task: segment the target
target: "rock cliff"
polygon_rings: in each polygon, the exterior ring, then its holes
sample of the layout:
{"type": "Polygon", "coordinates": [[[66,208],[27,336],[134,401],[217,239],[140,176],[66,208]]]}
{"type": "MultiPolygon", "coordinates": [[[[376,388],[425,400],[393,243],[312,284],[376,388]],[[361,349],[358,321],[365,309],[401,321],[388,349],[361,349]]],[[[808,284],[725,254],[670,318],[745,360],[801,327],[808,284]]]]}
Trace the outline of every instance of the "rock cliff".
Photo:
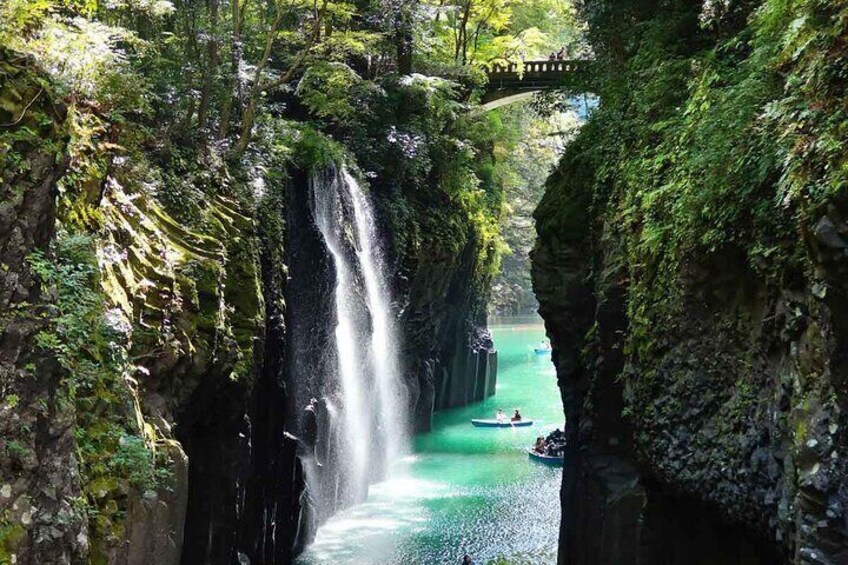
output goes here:
{"type": "Polygon", "coordinates": [[[57,393],[61,377],[56,362],[50,356],[35,350],[36,337],[46,326],[43,314],[49,311],[50,297],[42,293],[27,259],[36,250],[46,250],[55,232],[57,182],[67,166],[63,157],[68,138],[64,123],[66,110],[52,100],[52,91],[39,81],[44,78],[32,61],[0,48],[0,119],[5,130],[0,142],[0,309],[0,384],[3,396],[0,421],[2,432],[2,484],[0,490],[0,560],[10,562],[14,554],[24,562],[70,562],[86,554],[88,547],[88,530],[84,515],[70,503],[80,495],[79,474],[72,431],[73,409],[62,403],[57,393]]]}
{"type": "Polygon", "coordinates": [[[840,66],[845,8],[829,3],[791,7],[770,2],[728,4],[726,11],[707,11],[701,4],[680,2],[667,9],[639,2],[615,11],[601,1],[586,3],[597,54],[610,68],[593,79],[603,102],[558,166],[536,213],[538,238],[533,254],[534,286],[552,343],[570,442],[563,484],[563,518],[560,560],[565,563],[841,563],[848,561],[848,529],[845,522],[848,484],[844,347],[845,285],[845,195],[834,183],[833,165],[845,152],[824,150],[823,138],[844,138],[821,120],[845,100],[845,89],[828,72],[840,66]],[[791,58],[784,49],[803,37],[804,45],[791,58]],[[730,49],[729,37],[743,38],[745,49],[730,49]],[[807,88],[814,75],[819,87],[807,88]]]}
{"type": "MultiPolygon", "coordinates": [[[[307,154],[297,134],[283,140],[299,155],[294,159],[261,145],[243,162],[227,162],[218,149],[199,143],[178,147],[122,137],[121,127],[94,107],[60,101],[32,60],[0,50],[0,237],[0,321],[0,381],[1,391],[0,561],[24,563],[288,563],[314,535],[317,516],[304,480],[302,411],[312,396],[320,398],[327,367],[320,367],[334,325],[330,310],[334,280],[308,204],[307,172],[350,157],[337,152],[307,154]]],[[[385,171],[372,189],[381,206],[381,235],[397,274],[397,304],[406,350],[402,360],[418,429],[427,429],[433,409],[463,404],[493,392],[496,362],[483,317],[493,249],[458,204],[447,195],[455,186],[433,180],[424,198],[447,199],[442,210],[450,235],[406,231],[385,211],[407,205],[414,209],[407,219],[421,225],[433,209],[391,193],[378,194],[380,184],[398,181],[385,171]]],[[[344,475],[343,463],[330,460],[328,472],[344,475]]]]}

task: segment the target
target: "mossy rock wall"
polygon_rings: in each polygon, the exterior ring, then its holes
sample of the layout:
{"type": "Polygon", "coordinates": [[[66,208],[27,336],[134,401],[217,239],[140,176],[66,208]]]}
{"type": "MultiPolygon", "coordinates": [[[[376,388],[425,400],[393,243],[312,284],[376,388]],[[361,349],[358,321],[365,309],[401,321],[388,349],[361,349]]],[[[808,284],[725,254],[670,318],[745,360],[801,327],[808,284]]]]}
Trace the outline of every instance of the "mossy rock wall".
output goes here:
{"type": "MultiPolygon", "coordinates": [[[[149,493],[137,500],[130,498],[126,529],[127,543],[109,551],[110,563],[149,558],[151,552],[162,562],[178,562],[181,556],[185,512],[194,512],[194,505],[216,501],[224,508],[239,496],[236,485],[240,457],[238,434],[248,430],[242,420],[257,372],[265,314],[259,276],[258,240],[254,221],[238,211],[239,204],[220,193],[210,197],[202,211],[205,229],[194,231],[174,220],[153,198],[133,186],[134,179],[116,166],[100,204],[104,226],[98,240],[103,287],[113,306],[109,314],[125,323],[130,332],[131,354],[138,362],[136,398],[148,441],[170,451],[170,476],[152,501],[149,493]],[[215,416],[222,422],[234,422],[231,428],[198,430],[196,421],[210,418],[201,411],[220,409],[197,399],[215,399],[217,394],[229,395],[226,411],[215,416]],[[210,456],[219,462],[219,470],[206,469],[226,487],[212,494],[199,491],[208,481],[189,480],[210,456]],[[210,452],[205,440],[199,447],[193,439],[198,434],[214,437],[224,445],[233,440],[231,463],[210,452]],[[159,508],[155,513],[141,508],[159,508]]],[[[235,535],[232,522],[224,515],[211,524],[214,529],[227,530],[224,535],[235,535]]],[[[220,171],[222,186],[227,180],[224,171],[220,171]]]]}
{"type": "Polygon", "coordinates": [[[74,169],[64,174],[71,148],[64,108],[31,60],[0,50],[0,122],[4,123],[0,144],[3,161],[0,206],[2,241],[0,373],[2,388],[3,463],[0,484],[0,562],[179,563],[186,515],[206,532],[213,530],[218,562],[229,562],[239,544],[235,501],[243,496],[250,465],[244,467],[248,412],[255,410],[251,395],[262,364],[265,321],[255,210],[238,200],[226,168],[210,154],[197,156],[194,167],[209,170],[208,196],[196,210],[195,222],[177,221],[157,198],[155,187],[171,179],[141,154],[126,159],[119,145],[106,143],[111,129],[105,118],[74,107],[74,119],[92,126],[97,154],[74,154],[74,169]],[[32,276],[29,266],[34,253],[41,252],[39,266],[65,265],[75,273],[74,257],[62,257],[62,244],[54,249],[56,226],[61,226],[60,240],[89,241],[96,276],[77,290],[96,318],[84,354],[62,353],[63,329],[54,323],[68,313],[62,290],[32,276]],[[75,374],[67,358],[85,360],[86,373],[75,374]],[[78,160],[92,157],[102,166],[81,169],[78,160]],[[125,352],[124,360],[115,365],[115,352],[125,352]],[[190,475],[205,476],[205,480],[189,481],[190,475]],[[150,471],[152,483],[140,477],[150,471]]]}
{"type": "Polygon", "coordinates": [[[661,7],[638,3],[613,10],[601,0],[587,3],[599,74],[593,79],[602,103],[563,158],[536,213],[538,238],[533,257],[534,286],[553,346],[574,462],[564,473],[562,558],[570,563],[622,562],[667,563],[838,563],[848,560],[848,530],[845,525],[848,438],[846,434],[845,297],[846,224],[844,126],[845,84],[837,77],[844,67],[845,9],[842,3],[737,3],[724,12],[708,12],[695,2],[661,7]]]}
{"type": "Polygon", "coordinates": [[[68,138],[63,105],[55,98],[49,82],[32,61],[0,47],[0,239],[0,452],[0,562],[70,563],[82,559],[88,552],[88,531],[85,516],[74,502],[82,495],[72,430],[74,411],[58,394],[62,375],[51,356],[35,349],[35,336],[46,327],[44,316],[49,314],[49,296],[43,296],[26,260],[35,250],[46,250],[55,231],[56,183],[65,169],[64,151],[68,138]]]}

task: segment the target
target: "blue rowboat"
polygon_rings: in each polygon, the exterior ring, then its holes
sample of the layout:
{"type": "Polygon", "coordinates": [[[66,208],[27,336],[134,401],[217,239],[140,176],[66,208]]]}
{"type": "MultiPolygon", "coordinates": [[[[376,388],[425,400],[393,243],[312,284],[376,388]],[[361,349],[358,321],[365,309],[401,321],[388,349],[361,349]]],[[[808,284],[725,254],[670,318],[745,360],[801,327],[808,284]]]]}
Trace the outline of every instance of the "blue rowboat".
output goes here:
{"type": "Polygon", "coordinates": [[[564,463],[564,456],[553,456],[536,453],[536,452],[532,450],[528,450],[528,454],[531,460],[536,461],[545,465],[556,467],[562,467],[564,463]]]}
{"type": "Polygon", "coordinates": [[[502,428],[523,427],[531,426],[534,422],[531,420],[522,420],[515,422],[507,421],[499,421],[495,419],[472,419],[471,423],[476,427],[502,428]]]}
{"type": "Polygon", "coordinates": [[[551,348],[535,348],[534,351],[537,355],[542,355],[546,354],[551,353],[551,348]]]}

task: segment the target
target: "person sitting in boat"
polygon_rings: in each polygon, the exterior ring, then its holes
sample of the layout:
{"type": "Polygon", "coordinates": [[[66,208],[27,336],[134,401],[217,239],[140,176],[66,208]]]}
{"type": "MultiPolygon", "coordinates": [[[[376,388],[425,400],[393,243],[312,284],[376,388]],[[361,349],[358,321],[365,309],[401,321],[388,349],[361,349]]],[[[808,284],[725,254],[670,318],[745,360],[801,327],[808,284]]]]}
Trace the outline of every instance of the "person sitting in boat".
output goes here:
{"type": "Polygon", "coordinates": [[[523,419],[518,408],[516,408],[513,415],[511,419],[512,422],[519,422],[523,419]]]}
{"type": "Polygon", "coordinates": [[[546,449],[545,450],[545,454],[553,456],[561,456],[564,452],[566,444],[566,440],[565,433],[557,428],[555,431],[548,435],[548,436],[545,440],[546,449]]]}
{"type": "Polygon", "coordinates": [[[502,409],[498,409],[496,415],[496,419],[498,423],[501,423],[507,420],[504,412],[502,409]]]}
{"type": "Polygon", "coordinates": [[[544,436],[538,436],[535,443],[534,448],[534,452],[540,454],[544,454],[546,450],[546,444],[544,436]]]}

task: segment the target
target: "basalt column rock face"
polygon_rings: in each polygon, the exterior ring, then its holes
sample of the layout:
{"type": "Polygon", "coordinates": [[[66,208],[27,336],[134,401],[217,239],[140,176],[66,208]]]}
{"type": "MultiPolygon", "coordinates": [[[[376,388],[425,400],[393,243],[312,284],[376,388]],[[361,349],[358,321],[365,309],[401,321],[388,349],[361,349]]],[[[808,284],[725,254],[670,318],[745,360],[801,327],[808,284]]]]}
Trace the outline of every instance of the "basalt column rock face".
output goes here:
{"type": "MultiPolygon", "coordinates": [[[[336,371],[336,361],[333,337],[335,316],[333,297],[334,281],[331,259],[322,241],[312,212],[308,173],[296,169],[287,185],[285,194],[286,246],[288,277],[285,293],[287,306],[284,319],[288,334],[286,341],[283,364],[287,394],[285,409],[290,416],[287,428],[291,433],[308,441],[311,445],[302,444],[297,452],[304,457],[307,451],[317,453],[323,466],[322,473],[341,479],[345,467],[330,448],[338,431],[334,428],[324,384],[332,381],[336,371]],[[305,410],[313,397],[318,401],[316,419],[307,425],[305,410]],[[314,429],[307,430],[314,423],[314,429]]],[[[301,495],[304,503],[296,544],[299,552],[310,542],[318,526],[318,502],[323,493],[309,491],[302,485],[301,495]]],[[[341,501],[331,500],[330,508],[339,505],[341,501]]]]}
{"type": "MultiPolygon", "coordinates": [[[[298,457],[298,440],[286,430],[291,421],[296,421],[288,411],[289,395],[286,385],[287,306],[286,297],[289,271],[285,261],[285,235],[273,229],[275,222],[263,222],[260,226],[260,238],[263,243],[260,257],[263,290],[266,306],[266,326],[264,340],[264,353],[257,382],[254,386],[250,407],[250,468],[244,479],[244,511],[241,523],[241,552],[253,563],[265,563],[271,565],[282,565],[290,563],[293,555],[302,549],[307,508],[302,507],[301,496],[305,488],[302,466],[298,457]]],[[[268,213],[272,218],[282,217],[285,213],[283,196],[269,201],[268,213]]]]}
{"type": "Polygon", "coordinates": [[[55,231],[57,182],[64,170],[64,149],[67,141],[62,108],[42,81],[46,80],[30,59],[0,48],[0,122],[3,126],[0,142],[0,396],[4,398],[0,413],[0,558],[1,562],[70,564],[86,557],[88,549],[88,532],[84,514],[71,504],[81,491],[72,427],[74,416],[72,408],[57,401],[60,373],[56,360],[34,346],[36,334],[44,328],[44,314],[49,314],[49,297],[43,296],[26,260],[36,250],[46,251],[55,231]]]}
{"type": "MultiPolygon", "coordinates": [[[[566,456],[571,464],[564,467],[561,497],[563,507],[559,561],[565,562],[583,548],[606,546],[606,539],[592,540],[590,524],[599,517],[615,511],[607,501],[621,498],[621,486],[615,487],[600,479],[594,484],[586,477],[591,457],[587,452],[585,435],[592,417],[583,409],[591,378],[581,356],[587,333],[592,325],[596,304],[590,277],[593,253],[589,246],[591,225],[586,195],[576,178],[565,178],[565,166],[548,180],[549,187],[563,186],[562,194],[548,190],[536,213],[539,237],[531,256],[533,285],[551,344],[566,421],[567,447],[566,456]],[[556,216],[550,213],[552,209],[558,210],[556,216]]],[[[595,556],[599,562],[611,562],[599,553],[595,556]]],[[[632,478],[625,475],[624,480],[616,483],[632,484],[632,478]]]]}
{"type": "Polygon", "coordinates": [[[594,55],[592,87],[601,101],[566,151],[536,213],[538,239],[532,259],[534,285],[553,345],[571,445],[564,477],[561,561],[574,565],[602,563],[689,564],[848,563],[848,415],[845,321],[848,317],[848,290],[845,279],[848,244],[848,199],[845,194],[845,105],[848,95],[843,77],[848,8],[844,2],[786,3],[769,0],[718,4],[693,1],[664,3],[587,0],[581,3],[594,55]]]}
{"type": "Polygon", "coordinates": [[[423,253],[403,258],[412,266],[410,276],[398,285],[398,294],[404,304],[401,321],[404,337],[404,356],[409,376],[414,430],[419,431],[430,430],[433,411],[442,409],[463,406],[494,394],[497,376],[497,353],[486,325],[486,301],[489,282],[479,280],[479,249],[473,233],[469,233],[464,245],[457,254],[423,253]]]}
{"type": "Polygon", "coordinates": [[[534,285],[551,342],[566,414],[569,445],[563,483],[563,517],[560,562],[572,564],[607,563],[848,563],[848,533],[845,517],[848,448],[845,435],[846,379],[844,323],[848,305],[845,283],[846,202],[837,198],[818,218],[814,229],[804,235],[805,266],[777,284],[755,271],[740,250],[729,246],[713,254],[687,256],[673,274],[675,314],[655,321],[648,334],[652,347],[634,356],[632,319],[626,303],[636,279],[621,269],[620,248],[615,245],[618,230],[594,212],[584,195],[589,193],[577,162],[565,161],[549,183],[548,192],[537,212],[539,238],[533,254],[534,285]]]}

